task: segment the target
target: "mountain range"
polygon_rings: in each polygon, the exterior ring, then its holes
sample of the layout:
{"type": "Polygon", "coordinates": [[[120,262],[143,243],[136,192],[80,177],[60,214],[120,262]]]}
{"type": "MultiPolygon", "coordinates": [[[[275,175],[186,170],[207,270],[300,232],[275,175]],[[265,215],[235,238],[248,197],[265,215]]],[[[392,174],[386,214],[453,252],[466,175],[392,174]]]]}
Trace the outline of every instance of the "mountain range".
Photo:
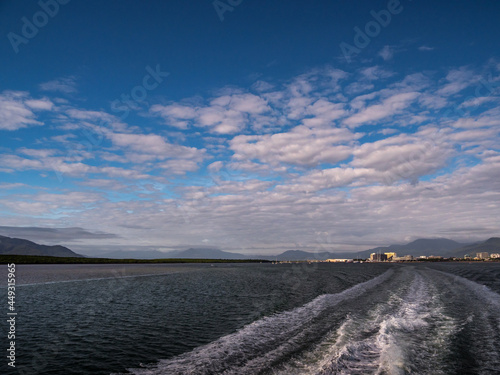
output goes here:
{"type": "Polygon", "coordinates": [[[357,258],[364,259],[369,258],[371,253],[395,252],[400,256],[404,255],[423,256],[434,255],[448,257],[462,257],[466,254],[475,255],[476,252],[484,251],[491,252],[500,252],[500,238],[490,238],[489,240],[472,244],[466,244],[443,238],[435,239],[418,239],[407,244],[397,244],[386,247],[379,247],[357,252],[311,252],[300,250],[289,250],[277,255],[245,255],[237,253],[223,251],[218,249],[202,248],[192,248],[185,250],[178,250],[166,252],[152,251],[145,252],[137,251],[117,251],[103,254],[102,257],[115,258],[152,258],[179,258],[192,259],[196,258],[217,259],[256,259],[286,261],[315,260],[323,260],[336,258],[347,259],[357,258]]]}
{"type": "Polygon", "coordinates": [[[67,257],[83,257],[82,255],[78,254],[67,248],[60,245],[50,246],[38,244],[28,240],[16,238],[12,238],[4,236],[0,236],[0,255],[27,255],[44,256],[67,257]]]}
{"type": "Polygon", "coordinates": [[[172,258],[195,259],[241,259],[256,258],[254,257],[250,257],[237,253],[228,252],[217,249],[205,248],[191,248],[184,250],[176,250],[165,252],[154,250],[119,251],[104,252],[98,257],[102,257],[114,259],[153,259],[172,258]]]}
{"type": "Polygon", "coordinates": [[[475,258],[477,252],[499,253],[500,253],[500,238],[496,237],[492,237],[486,241],[478,243],[472,244],[456,249],[445,254],[445,256],[452,257],[462,257],[467,254],[475,258]]]}
{"type": "MultiPolygon", "coordinates": [[[[478,252],[500,253],[500,238],[494,237],[485,241],[472,244],[466,244],[443,238],[431,239],[418,239],[407,244],[397,244],[386,247],[380,247],[358,252],[311,252],[300,250],[289,250],[277,255],[247,255],[208,248],[190,248],[186,250],[177,250],[165,252],[152,250],[146,251],[116,251],[104,253],[99,257],[115,259],[153,259],[172,258],[195,259],[256,259],[286,261],[313,260],[323,260],[337,258],[357,258],[366,259],[373,253],[395,252],[400,256],[404,255],[425,256],[434,255],[448,257],[462,257],[466,254],[473,256],[478,252]]],[[[41,245],[23,239],[0,236],[0,255],[37,255],[63,257],[84,257],[74,252],[66,247],[58,245],[54,246],[41,245]]]]}
{"type": "Polygon", "coordinates": [[[387,247],[379,247],[364,251],[360,253],[362,258],[368,258],[371,253],[375,253],[394,252],[398,254],[398,256],[408,255],[419,256],[431,256],[429,255],[445,256],[451,252],[459,249],[470,244],[459,243],[455,241],[443,238],[436,239],[418,239],[405,245],[391,245],[387,247]]]}

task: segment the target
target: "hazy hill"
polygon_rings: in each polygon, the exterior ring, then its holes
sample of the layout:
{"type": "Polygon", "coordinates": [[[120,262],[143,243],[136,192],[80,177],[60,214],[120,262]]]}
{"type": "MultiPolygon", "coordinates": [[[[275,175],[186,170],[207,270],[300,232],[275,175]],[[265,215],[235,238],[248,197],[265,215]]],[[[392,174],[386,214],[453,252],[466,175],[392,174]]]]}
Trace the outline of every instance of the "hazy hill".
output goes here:
{"type": "Polygon", "coordinates": [[[191,248],[186,250],[172,251],[164,254],[169,258],[199,259],[244,259],[248,258],[247,256],[237,253],[228,252],[217,249],[197,248],[191,248]]]}
{"type": "Polygon", "coordinates": [[[358,252],[311,252],[299,250],[288,250],[277,255],[245,255],[237,253],[223,251],[218,249],[194,248],[166,252],[152,251],[119,251],[111,253],[106,253],[101,256],[111,258],[159,259],[164,258],[205,259],[259,259],[285,261],[318,260],[323,260],[335,258],[369,258],[370,254],[374,252],[395,252],[400,256],[410,254],[414,256],[426,255],[451,256],[462,256],[467,253],[474,254],[479,251],[496,252],[500,252],[500,238],[493,238],[481,244],[468,245],[451,240],[442,238],[436,239],[418,239],[407,244],[402,244],[392,245],[385,247],[380,247],[358,252]]]}
{"type": "Polygon", "coordinates": [[[453,257],[462,257],[466,254],[468,254],[475,258],[477,252],[481,252],[496,253],[500,253],[500,238],[496,237],[493,237],[485,241],[465,246],[464,246],[449,252],[446,256],[453,257]]]}
{"type": "Polygon", "coordinates": [[[371,253],[375,253],[396,252],[398,256],[408,255],[418,256],[422,255],[427,256],[432,255],[445,256],[453,250],[460,248],[466,245],[455,241],[443,238],[439,238],[437,239],[418,239],[405,245],[391,245],[387,247],[380,247],[360,252],[360,255],[365,258],[369,257],[371,253]]]}
{"type": "Polygon", "coordinates": [[[291,261],[308,260],[319,259],[323,260],[329,258],[330,253],[326,252],[318,253],[314,253],[298,250],[289,250],[275,256],[269,256],[265,258],[270,260],[287,261],[291,261]]]}
{"type": "Polygon", "coordinates": [[[151,250],[151,251],[140,250],[136,251],[117,251],[102,253],[99,257],[118,259],[155,259],[170,258],[175,259],[179,258],[186,259],[227,259],[232,260],[250,259],[277,260],[281,261],[288,260],[292,261],[305,260],[315,260],[313,259],[323,260],[331,258],[338,258],[345,257],[352,258],[354,254],[337,254],[326,252],[317,253],[298,250],[289,250],[277,255],[245,255],[238,253],[228,252],[217,249],[201,248],[191,248],[184,250],[179,250],[164,252],[151,250]]]}
{"type": "Polygon", "coordinates": [[[336,258],[347,259],[360,258],[364,259],[369,258],[371,253],[376,253],[395,252],[400,256],[409,254],[414,256],[427,255],[439,255],[444,256],[451,251],[463,247],[465,244],[448,239],[440,238],[438,239],[419,239],[407,244],[402,244],[392,245],[385,247],[379,247],[358,252],[338,252],[334,253],[328,252],[318,252],[316,253],[298,250],[288,250],[276,256],[268,256],[263,258],[270,260],[289,260],[293,261],[300,260],[323,260],[336,258]]]}
{"type": "Polygon", "coordinates": [[[405,255],[410,254],[415,256],[424,255],[445,255],[450,251],[464,246],[464,244],[450,240],[441,238],[439,239],[418,239],[408,244],[400,245],[393,245],[386,247],[380,247],[358,252],[311,252],[299,250],[288,250],[277,255],[245,255],[237,253],[223,251],[218,249],[194,248],[165,252],[150,251],[146,252],[139,251],[131,252],[119,252],[102,254],[109,258],[138,258],[142,259],[167,258],[202,259],[260,259],[284,261],[317,260],[323,260],[335,258],[369,258],[370,254],[374,252],[395,252],[399,255],[405,255]]]}
{"type": "MultiPolygon", "coordinates": [[[[461,257],[465,254],[475,255],[476,252],[500,252],[500,238],[491,238],[485,242],[474,244],[464,244],[444,238],[436,239],[419,239],[407,244],[391,245],[387,247],[380,247],[358,252],[310,252],[299,250],[289,250],[277,255],[268,256],[260,255],[248,255],[207,248],[194,248],[164,252],[152,250],[122,251],[114,251],[100,254],[100,257],[119,259],[163,259],[172,258],[195,259],[226,259],[231,260],[254,259],[260,259],[285,261],[312,260],[324,260],[334,258],[368,258],[372,252],[395,252],[400,256],[410,254],[414,256],[425,255],[457,256],[461,257]]],[[[40,245],[27,240],[0,236],[0,254],[13,255],[32,255],[66,257],[83,257],[78,254],[63,246],[52,246],[40,245]]]]}
{"type": "Polygon", "coordinates": [[[82,255],[78,254],[67,248],[59,245],[53,246],[42,245],[23,239],[0,236],[0,254],[5,255],[29,255],[44,256],[67,257],[83,257],[82,255]]]}
{"type": "Polygon", "coordinates": [[[319,252],[310,252],[299,250],[288,250],[276,256],[266,256],[261,258],[271,260],[285,261],[314,260],[323,260],[337,258],[349,258],[351,259],[357,257],[357,253],[341,253],[319,252]]]}
{"type": "Polygon", "coordinates": [[[113,251],[100,253],[98,255],[92,254],[92,257],[104,258],[115,259],[155,259],[170,258],[169,253],[153,250],[117,250],[113,251]]]}
{"type": "Polygon", "coordinates": [[[184,250],[177,250],[164,252],[153,250],[120,251],[115,251],[102,253],[97,256],[101,258],[122,259],[178,259],[245,259],[249,258],[241,254],[222,251],[218,249],[198,248],[191,248],[184,250]]]}

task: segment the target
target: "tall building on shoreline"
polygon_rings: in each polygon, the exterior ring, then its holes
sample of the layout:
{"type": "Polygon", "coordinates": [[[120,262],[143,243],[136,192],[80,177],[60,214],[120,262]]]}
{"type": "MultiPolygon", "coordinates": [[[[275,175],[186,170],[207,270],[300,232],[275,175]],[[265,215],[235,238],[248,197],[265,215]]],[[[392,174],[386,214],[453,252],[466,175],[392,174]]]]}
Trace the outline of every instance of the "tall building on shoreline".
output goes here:
{"type": "Polygon", "coordinates": [[[389,260],[395,260],[393,259],[397,257],[397,254],[394,252],[387,252],[383,254],[387,255],[386,256],[388,261],[389,260]]]}
{"type": "Polygon", "coordinates": [[[385,261],[387,260],[387,255],[384,253],[372,253],[370,256],[370,260],[373,261],[378,261],[376,262],[385,261]]]}

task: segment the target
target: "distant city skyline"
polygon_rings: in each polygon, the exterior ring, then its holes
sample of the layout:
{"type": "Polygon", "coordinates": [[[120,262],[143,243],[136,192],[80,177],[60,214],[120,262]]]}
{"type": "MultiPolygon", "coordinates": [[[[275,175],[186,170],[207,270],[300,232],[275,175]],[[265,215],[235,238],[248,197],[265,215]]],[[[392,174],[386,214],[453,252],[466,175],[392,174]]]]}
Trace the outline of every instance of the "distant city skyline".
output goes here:
{"type": "Polygon", "coordinates": [[[311,4],[300,1],[209,1],[196,4],[178,1],[116,2],[45,0],[35,2],[7,0],[0,4],[0,21],[2,25],[0,103],[0,235],[40,239],[40,243],[65,245],[78,252],[123,248],[166,251],[190,247],[210,247],[246,254],[273,254],[283,250],[356,251],[423,238],[448,238],[465,243],[500,235],[500,98],[499,3],[485,1],[442,3],[408,0],[381,2],[318,1],[311,4]]]}

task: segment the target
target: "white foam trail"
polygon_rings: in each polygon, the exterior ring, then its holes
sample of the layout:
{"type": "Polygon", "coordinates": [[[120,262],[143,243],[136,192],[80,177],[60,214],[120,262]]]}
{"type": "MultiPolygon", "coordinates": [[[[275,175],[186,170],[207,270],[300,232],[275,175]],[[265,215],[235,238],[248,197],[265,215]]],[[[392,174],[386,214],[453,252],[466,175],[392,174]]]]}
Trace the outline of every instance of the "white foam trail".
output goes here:
{"type": "Polygon", "coordinates": [[[446,373],[439,369],[441,360],[446,353],[452,336],[458,327],[455,321],[444,314],[442,305],[436,297],[438,293],[434,286],[418,273],[409,268],[404,271],[414,271],[414,278],[408,290],[403,285],[384,303],[379,304],[364,317],[356,315],[349,316],[337,330],[330,335],[314,350],[304,355],[298,360],[292,361],[276,374],[318,375],[343,374],[404,374],[408,373],[429,374],[446,373]],[[420,361],[418,371],[415,371],[415,363],[423,356],[425,361],[420,361]]]}
{"type": "Polygon", "coordinates": [[[473,292],[477,297],[481,299],[489,306],[493,307],[498,312],[500,312],[500,294],[499,294],[492,290],[487,286],[463,277],[446,272],[437,270],[435,271],[452,278],[454,282],[459,283],[463,285],[473,292]]]}
{"type": "Polygon", "coordinates": [[[481,337],[473,337],[473,342],[470,343],[471,347],[476,354],[476,358],[478,367],[478,373],[485,374],[497,374],[500,367],[500,360],[499,356],[500,350],[500,295],[488,287],[484,285],[460,276],[441,271],[437,271],[453,280],[457,284],[461,284],[466,290],[462,289],[467,297],[467,301],[473,312],[473,316],[470,316],[464,324],[475,322],[474,323],[475,334],[481,337]],[[467,288],[471,293],[466,293],[467,288]]]}
{"type": "Polygon", "coordinates": [[[138,369],[128,369],[131,373],[139,375],[186,374],[236,374],[255,373],[270,366],[271,362],[300,344],[301,335],[309,328],[311,322],[324,311],[344,301],[358,297],[390,278],[394,271],[390,269],[383,274],[365,282],[356,285],[338,294],[321,295],[305,305],[295,309],[264,318],[246,326],[233,334],[225,336],[211,343],[169,360],[161,360],[158,364],[148,368],[138,369]]]}
{"type": "Polygon", "coordinates": [[[377,373],[400,374],[412,373],[427,374],[442,374],[446,373],[440,367],[447,352],[452,335],[456,332],[458,326],[456,321],[444,313],[444,306],[438,299],[439,292],[432,283],[425,279],[421,274],[417,273],[415,279],[405,300],[397,312],[383,321],[377,339],[377,345],[381,350],[379,365],[377,373]],[[419,361],[419,357],[425,357],[424,361],[419,361]]]}

